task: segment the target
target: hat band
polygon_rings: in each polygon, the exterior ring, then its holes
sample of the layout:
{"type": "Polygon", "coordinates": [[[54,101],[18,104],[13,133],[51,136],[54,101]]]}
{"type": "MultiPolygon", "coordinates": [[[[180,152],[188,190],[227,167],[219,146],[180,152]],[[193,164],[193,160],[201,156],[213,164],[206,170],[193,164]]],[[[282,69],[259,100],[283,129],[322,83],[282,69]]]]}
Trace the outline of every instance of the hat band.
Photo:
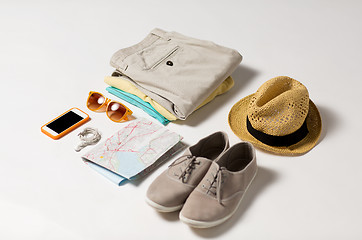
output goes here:
{"type": "Polygon", "coordinates": [[[287,135],[281,136],[276,136],[267,134],[257,130],[253,128],[248,118],[249,117],[246,118],[247,124],[247,129],[250,134],[258,140],[263,143],[270,146],[279,146],[277,147],[286,146],[290,146],[302,140],[308,133],[309,132],[307,126],[306,119],[303,124],[299,129],[292,133],[287,135]]]}

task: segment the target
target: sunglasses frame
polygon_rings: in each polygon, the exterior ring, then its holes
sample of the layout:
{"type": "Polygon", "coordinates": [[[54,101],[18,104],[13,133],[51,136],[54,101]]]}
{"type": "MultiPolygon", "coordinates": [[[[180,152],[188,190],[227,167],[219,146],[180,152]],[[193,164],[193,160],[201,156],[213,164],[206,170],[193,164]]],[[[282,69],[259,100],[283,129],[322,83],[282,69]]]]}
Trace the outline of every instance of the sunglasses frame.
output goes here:
{"type": "Polygon", "coordinates": [[[101,93],[94,91],[90,91],[87,100],[87,108],[92,111],[97,112],[106,112],[107,117],[114,122],[128,121],[128,117],[127,116],[132,114],[133,113],[128,107],[121,103],[110,99],[106,97],[101,93]],[[126,112],[124,114],[118,121],[111,118],[108,113],[108,107],[111,102],[116,103],[122,105],[126,110],[126,112]],[[92,94],[96,94],[95,93],[100,95],[106,100],[96,109],[90,109],[88,105],[89,100],[92,94]]]}

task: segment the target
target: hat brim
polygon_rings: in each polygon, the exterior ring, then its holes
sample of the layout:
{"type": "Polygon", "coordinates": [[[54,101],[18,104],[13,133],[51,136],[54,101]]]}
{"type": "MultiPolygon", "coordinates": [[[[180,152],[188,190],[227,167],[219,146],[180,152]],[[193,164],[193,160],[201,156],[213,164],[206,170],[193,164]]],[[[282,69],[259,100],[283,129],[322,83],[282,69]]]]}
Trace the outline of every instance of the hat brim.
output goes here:
{"type": "Polygon", "coordinates": [[[307,123],[308,132],[307,136],[297,143],[289,146],[281,147],[270,146],[265,144],[261,142],[250,134],[247,129],[247,125],[246,121],[247,115],[247,108],[249,103],[251,99],[255,94],[251,94],[237,102],[232,108],[229,113],[228,118],[228,122],[231,129],[234,133],[237,136],[242,140],[250,142],[256,147],[266,151],[271,152],[282,155],[301,155],[311,150],[317,143],[321,133],[322,125],[321,117],[317,108],[313,102],[309,99],[309,109],[306,121],[307,123]]]}

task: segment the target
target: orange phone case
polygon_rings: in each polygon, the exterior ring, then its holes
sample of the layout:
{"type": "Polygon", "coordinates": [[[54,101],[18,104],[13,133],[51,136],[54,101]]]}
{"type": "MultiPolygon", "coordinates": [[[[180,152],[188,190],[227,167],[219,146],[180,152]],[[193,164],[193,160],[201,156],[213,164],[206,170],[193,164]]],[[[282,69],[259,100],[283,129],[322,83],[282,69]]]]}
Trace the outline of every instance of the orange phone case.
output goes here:
{"type": "Polygon", "coordinates": [[[73,108],[72,108],[60,115],[55,118],[42,126],[41,129],[42,132],[53,139],[56,140],[62,137],[80,126],[86,122],[90,119],[88,114],[81,110],[75,107],[73,108]],[[85,114],[86,116],[87,117],[73,125],[62,132],[55,136],[48,132],[43,129],[43,127],[47,125],[60,117],[73,110],[74,109],[76,109],[81,112],[85,114]]]}

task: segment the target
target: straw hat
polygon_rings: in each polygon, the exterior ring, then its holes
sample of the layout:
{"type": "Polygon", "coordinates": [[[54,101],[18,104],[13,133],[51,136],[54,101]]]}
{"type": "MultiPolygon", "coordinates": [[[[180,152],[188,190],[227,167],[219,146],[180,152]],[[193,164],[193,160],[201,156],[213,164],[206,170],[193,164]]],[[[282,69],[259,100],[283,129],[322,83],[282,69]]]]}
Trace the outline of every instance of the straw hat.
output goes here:
{"type": "Polygon", "coordinates": [[[320,115],[316,106],[309,98],[309,94],[307,88],[298,81],[286,76],[280,76],[271,79],[266,82],[254,93],[242,99],[233,106],[229,113],[228,120],[230,126],[232,130],[237,136],[243,140],[253,143],[254,146],[273,153],[284,155],[299,155],[307,152],[315,146],[320,136],[322,123],[320,115]]]}

